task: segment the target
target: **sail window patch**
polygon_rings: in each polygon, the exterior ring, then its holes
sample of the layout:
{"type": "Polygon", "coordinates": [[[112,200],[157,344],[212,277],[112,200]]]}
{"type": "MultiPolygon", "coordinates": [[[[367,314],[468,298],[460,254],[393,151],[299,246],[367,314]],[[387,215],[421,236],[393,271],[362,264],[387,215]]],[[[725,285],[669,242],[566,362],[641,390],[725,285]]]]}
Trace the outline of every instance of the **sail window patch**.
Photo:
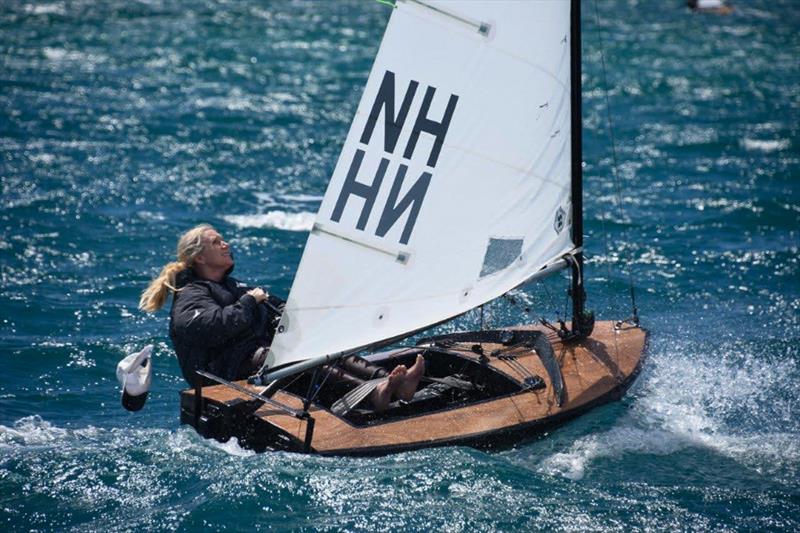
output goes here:
{"type": "Polygon", "coordinates": [[[520,256],[522,251],[523,239],[494,238],[490,238],[486,251],[480,275],[481,278],[502,270],[509,266],[520,256]]]}

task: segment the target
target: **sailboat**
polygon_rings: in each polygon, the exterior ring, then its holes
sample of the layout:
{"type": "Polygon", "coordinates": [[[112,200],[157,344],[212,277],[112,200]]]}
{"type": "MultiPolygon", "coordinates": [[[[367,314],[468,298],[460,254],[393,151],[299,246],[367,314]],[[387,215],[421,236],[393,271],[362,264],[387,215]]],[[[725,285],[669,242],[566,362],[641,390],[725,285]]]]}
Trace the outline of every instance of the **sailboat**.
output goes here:
{"type": "Polygon", "coordinates": [[[734,8],[723,0],[687,0],[687,5],[692,11],[710,13],[721,15],[730,15],[734,10],[734,8]]]}
{"type": "Polygon", "coordinates": [[[181,420],[204,436],[224,441],[233,437],[248,448],[340,455],[381,454],[440,445],[496,446],[526,440],[624,394],[641,369],[647,336],[637,320],[597,321],[585,305],[582,209],[580,7],[579,0],[501,1],[397,0],[362,97],[310,233],[273,342],[261,372],[245,381],[229,382],[202,370],[196,387],[181,392],[181,420]],[[553,325],[545,320],[516,326],[436,335],[397,348],[398,343],[563,269],[570,270],[571,321],[553,325]],[[425,357],[426,375],[410,402],[398,401],[376,413],[354,393],[337,399],[325,394],[328,369],[344,356],[362,353],[372,362],[387,369],[425,357]]]}

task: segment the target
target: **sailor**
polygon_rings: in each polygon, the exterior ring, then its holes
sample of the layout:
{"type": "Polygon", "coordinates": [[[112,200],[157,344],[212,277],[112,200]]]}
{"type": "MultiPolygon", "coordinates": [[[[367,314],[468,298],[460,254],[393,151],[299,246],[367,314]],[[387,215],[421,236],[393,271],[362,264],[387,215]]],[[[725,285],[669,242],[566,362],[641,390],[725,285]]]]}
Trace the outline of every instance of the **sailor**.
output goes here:
{"type": "MultiPolygon", "coordinates": [[[[263,364],[285,301],[257,287],[250,287],[230,276],[235,265],[229,243],[209,224],[200,224],[181,235],[177,248],[177,261],[167,264],[141,295],[139,309],[153,313],[163,307],[169,292],[173,294],[169,332],[184,378],[193,387],[198,377],[195,371],[202,369],[230,381],[244,379],[256,373],[263,364]]],[[[350,356],[328,370],[338,385],[355,386],[379,377],[388,378],[376,386],[369,398],[376,410],[384,410],[394,396],[407,401],[412,397],[424,372],[424,361],[421,355],[410,369],[400,364],[389,373],[357,356],[350,356]]]]}

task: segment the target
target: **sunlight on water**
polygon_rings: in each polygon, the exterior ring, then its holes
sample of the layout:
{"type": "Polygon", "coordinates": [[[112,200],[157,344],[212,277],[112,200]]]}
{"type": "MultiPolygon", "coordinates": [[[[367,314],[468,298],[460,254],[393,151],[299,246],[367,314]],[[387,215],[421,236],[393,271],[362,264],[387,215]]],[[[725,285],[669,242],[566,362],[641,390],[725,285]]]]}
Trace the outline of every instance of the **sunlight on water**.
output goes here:
{"type": "MultiPolygon", "coordinates": [[[[178,423],[178,391],[185,386],[167,334],[168,312],[148,315],[137,310],[140,291],[174,253],[176,237],[201,220],[218,226],[235,248],[237,277],[286,297],[391,10],[376,2],[36,2],[11,0],[0,11],[0,190],[0,289],[3,305],[0,321],[0,522],[5,530],[205,530],[238,529],[510,531],[543,530],[797,530],[800,526],[800,396],[800,219],[797,38],[800,16],[791,2],[739,1],[730,17],[693,15],[678,2],[597,1],[583,3],[583,87],[586,274],[589,304],[603,320],[630,316],[629,269],[643,323],[650,332],[650,351],[641,375],[627,396],[516,448],[487,452],[453,446],[375,458],[331,458],[277,453],[256,455],[233,441],[211,442],[178,423]],[[153,388],[145,408],[135,415],[123,411],[114,371],[119,358],[150,343],[155,345],[153,388]],[[607,103],[598,47],[602,36],[609,88],[607,103]],[[610,149],[607,105],[614,119],[615,152],[610,149]]],[[[564,279],[558,276],[439,327],[436,332],[565,316],[564,279]]]]}

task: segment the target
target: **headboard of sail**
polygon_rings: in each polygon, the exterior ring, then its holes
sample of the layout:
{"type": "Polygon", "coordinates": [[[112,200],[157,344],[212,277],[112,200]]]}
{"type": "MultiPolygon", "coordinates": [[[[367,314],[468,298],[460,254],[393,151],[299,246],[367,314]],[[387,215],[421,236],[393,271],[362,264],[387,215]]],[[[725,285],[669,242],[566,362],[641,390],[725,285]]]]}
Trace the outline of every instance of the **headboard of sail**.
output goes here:
{"type": "Polygon", "coordinates": [[[500,296],[573,247],[570,235],[570,3],[562,0],[514,1],[428,1],[400,0],[392,15],[349,132],[307,242],[269,358],[270,367],[367,345],[439,322],[500,296]]]}

